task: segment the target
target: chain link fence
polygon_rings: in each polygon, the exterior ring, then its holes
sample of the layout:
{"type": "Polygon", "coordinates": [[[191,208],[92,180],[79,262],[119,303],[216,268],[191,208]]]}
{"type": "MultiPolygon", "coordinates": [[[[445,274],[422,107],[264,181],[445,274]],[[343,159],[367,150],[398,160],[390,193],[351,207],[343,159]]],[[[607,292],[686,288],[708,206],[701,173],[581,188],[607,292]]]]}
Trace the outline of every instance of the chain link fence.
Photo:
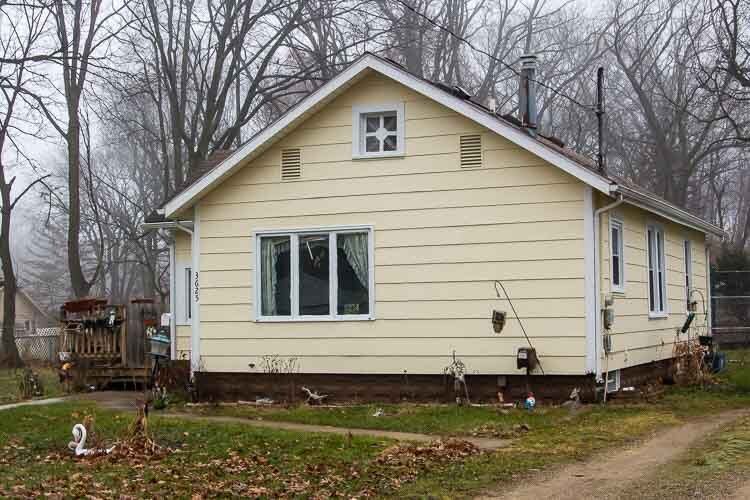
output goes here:
{"type": "Polygon", "coordinates": [[[712,332],[717,343],[727,347],[745,347],[750,346],[750,271],[742,270],[720,270],[711,272],[712,284],[712,332]]]}
{"type": "Polygon", "coordinates": [[[18,330],[15,333],[15,341],[20,356],[23,361],[29,363],[56,363],[58,360],[58,355],[60,348],[60,335],[61,329],[57,327],[51,328],[39,328],[34,331],[18,330]]]}

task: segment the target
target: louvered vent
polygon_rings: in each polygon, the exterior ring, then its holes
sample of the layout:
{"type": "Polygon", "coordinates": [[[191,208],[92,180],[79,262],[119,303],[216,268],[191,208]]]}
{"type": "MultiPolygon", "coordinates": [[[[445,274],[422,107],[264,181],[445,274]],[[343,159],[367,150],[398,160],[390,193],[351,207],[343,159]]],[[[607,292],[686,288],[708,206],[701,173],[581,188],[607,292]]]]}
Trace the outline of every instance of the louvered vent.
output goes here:
{"type": "Polygon", "coordinates": [[[286,149],[282,150],[281,169],[281,176],[282,180],[297,179],[301,177],[301,156],[299,148],[295,148],[291,149],[286,149]]]}
{"type": "Polygon", "coordinates": [[[462,168],[468,168],[481,167],[482,163],[482,150],[481,135],[477,134],[473,135],[464,135],[460,137],[460,162],[462,168]]]}

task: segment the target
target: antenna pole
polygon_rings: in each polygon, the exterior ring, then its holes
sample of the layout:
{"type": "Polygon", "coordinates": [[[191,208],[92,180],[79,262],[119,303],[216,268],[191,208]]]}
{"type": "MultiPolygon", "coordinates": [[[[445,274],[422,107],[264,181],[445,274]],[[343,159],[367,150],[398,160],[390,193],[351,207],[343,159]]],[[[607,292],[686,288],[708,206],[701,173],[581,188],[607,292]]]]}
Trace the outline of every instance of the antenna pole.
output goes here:
{"type": "Polygon", "coordinates": [[[597,114],[598,128],[598,148],[597,161],[599,174],[606,175],[606,155],[604,151],[606,142],[605,137],[605,128],[604,124],[605,118],[604,93],[604,68],[599,66],[597,73],[596,116],[597,114]]]}

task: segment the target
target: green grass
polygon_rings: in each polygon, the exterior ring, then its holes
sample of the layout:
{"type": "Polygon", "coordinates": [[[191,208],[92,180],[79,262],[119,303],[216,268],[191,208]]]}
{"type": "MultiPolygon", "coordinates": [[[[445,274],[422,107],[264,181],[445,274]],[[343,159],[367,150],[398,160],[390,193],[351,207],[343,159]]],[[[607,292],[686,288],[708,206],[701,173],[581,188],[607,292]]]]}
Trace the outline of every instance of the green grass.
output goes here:
{"type": "MultiPolygon", "coordinates": [[[[300,407],[281,409],[242,407],[200,408],[200,412],[214,411],[249,418],[444,434],[470,435],[477,433],[514,437],[509,447],[450,462],[425,455],[414,465],[379,460],[379,455],[394,442],[382,439],[261,429],[239,424],[202,422],[152,416],[149,426],[156,440],[177,450],[161,460],[125,459],[74,460],[65,447],[73,424],[81,421],[84,414],[95,413],[95,432],[108,444],[118,439],[133,416],[98,410],[91,402],[79,401],[41,407],[24,407],[2,413],[0,420],[0,496],[34,496],[42,483],[46,491],[68,497],[83,497],[94,489],[98,496],[173,497],[177,498],[247,496],[327,497],[335,494],[350,496],[459,498],[472,496],[499,483],[514,481],[535,471],[582,459],[643,438],[661,427],[675,425],[695,416],[750,405],[750,394],[734,389],[750,366],[732,362],[729,369],[711,389],[672,389],[656,404],[613,402],[607,406],[590,405],[575,413],[563,408],[538,408],[533,414],[522,410],[499,411],[486,407],[459,408],[446,405],[362,405],[331,409],[300,407]],[[531,431],[522,433],[513,430],[520,422],[528,425],[531,431]],[[385,409],[385,417],[372,417],[377,406],[385,409]]],[[[685,463],[676,475],[709,471],[714,478],[750,460],[750,420],[746,420],[704,447],[701,460],[685,463]]],[[[733,352],[730,359],[740,359],[742,352],[733,352]]]]}
{"type": "Polygon", "coordinates": [[[750,392],[750,349],[737,350],[727,351],[729,360],[727,372],[721,376],[724,380],[733,387],[732,388],[739,392],[750,392]]]}
{"type": "MultiPolygon", "coordinates": [[[[502,437],[512,435],[516,424],[526,423],[534,427],[543,427],[568,414],[566,409],[540,407],[538,411],[531,413],[517,409],[501,411],[494,407],[459,407],[453,405],[381,404],[368,404],[334,407],[315,407],[300,405],[287,408],[280,407],[236,406],[180,406],[175,410],[204,415],[217,415],[274,421],[284,421],[307,424],[355,428],[374,429],[456,436],[477,435],[502,437]],[[386,416],[376,417],[372,416],[378,408],[382,408],[386,416]]],[[[629,407],[653,407],[680,417],[696,416],[716,411],[750,405],[750,350],[728,351],[728,369],[717,377],[718,383],[707,388],[695,387],[685,388],[669,387],[664,398],[654,405],[627,403],[629,407]]],[[[610,406],[619,407],[623,405],[615,401],[610,406]]]]}
{"type": "Polygon", "coordinates": [[[286,408],[270,408],[247,406],[214,406],[178,407],[177,410],[200,415],[217,415],[273,421],[283,421],[315,425],[384,430],[455,436],[480,435],[490,437],[502,437],[512,434],[517,424],[525,423],[533,427],[544,426],[568,414],[567,410],[559,408],[541,408],[532,413],[518,409],[503,410],[493,407],[459,407],[455,405],[382,404],[376,405],[367,404],[335,407],[312,407],[303,405],[286,408]],[[382,409],[386,415],[378,417],[372,416],[377,409],[382,409]]]}
{"type": "MultiPolygon", "coordinates": [[[[18,379],[24,370],[16,370],[0,369],[0,404],[12,403],[20,400],[21,396],[19,392],[19,388],[18,379]]],[[[54,397],[62,395],[63,393],[56,370],[51,368],[34,368],[34,371],[39,375],[43,390],[43,397],[54,397]]]]}
{"type": "Polygon", "coordinates": [[[256,496],[261,490],[272,496],[292,492],[296,489],[327,496],[336,491],[352,493],[373,488],[385,473],[374,461],[375,456],[391,443],[373,438],[326,435],[312,435],[226,424],[209,425],[182,420],[151,418],[149,423],[151,432],[158,442],[178,450],[163,459],[151,462],[138,459],[74,459],[66,448],[72,426],[82,420],[84,414],[95,414],[95,431],[107,445],[123,434],[134,416],[101,411],[84,402],[71,402],[39,407],[25,407],[7,411],[0,420],[0,491],[0,496],[38,495],[41,491],[76,497],[91,493],[105,497],[124,495],[155,497],[169,496],[190,497],[195,494],[206,496],[256,496]]]}

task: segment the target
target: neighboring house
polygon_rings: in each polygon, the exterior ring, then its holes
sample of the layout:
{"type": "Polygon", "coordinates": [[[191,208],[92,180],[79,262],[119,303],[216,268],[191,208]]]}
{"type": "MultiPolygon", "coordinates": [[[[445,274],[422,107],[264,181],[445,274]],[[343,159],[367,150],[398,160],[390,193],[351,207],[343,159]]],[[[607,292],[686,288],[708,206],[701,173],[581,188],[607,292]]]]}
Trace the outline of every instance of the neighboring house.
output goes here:
{"type": "MultiPolygon", "coordinates": [[[[516,368],[518,349],[529,345],[508,301],[497,298],[495,280],[503,283],[541,362],[530,385],[539,394],[566,394],[576,385],[589,390],[609,372],[610,387],[664,371],[676,343],[689,337],[677,332],[687,317],[688,302],[697,299],[699,313],[688,334],[694,337],[706,323],[709,308],[707,235],[723,236],[722,230],[637,187],[599,172],[590,161],[511,117],[502,117],[470,99],[462,90],[420,79],[396,64],[368,53],[311,95],[169,200],[146,227],[170,229],[174,235],[172,250],[175,357],[189,356],[201,398],[245,398],[275,389],[261,376],[271,356],[284,361],[295,357],[299,380],[338,396],[398,397],[405,389],[424,399],[442,393],[445,367],[455,358],[465,363],[470,391],[487,396],[502,390],[517,395],[526,388],[525,370],[516,368]],[[508,312],[505,328],[497,335],[490,320],[494,309],[508,312]],[[602,310],[611,297],[616,318],[610,330],[604,330],[602,310]]],[[[533,115],[533,92],[527,100],[533,115]]]]}
{"type": "MultiPolygon", "coordinates": [[[[22,334],[35,332],[37,328],[47,327],[55,323],[33,300],[32,298],[21,289],[17,289],[15,310],[16,315],[15,324],[16,332],[22,334]]],[[[3,282],[0,280],[0,325],[4,318],[4,308],[3,304],[4,294],[4,289],[3,282]]]]}

